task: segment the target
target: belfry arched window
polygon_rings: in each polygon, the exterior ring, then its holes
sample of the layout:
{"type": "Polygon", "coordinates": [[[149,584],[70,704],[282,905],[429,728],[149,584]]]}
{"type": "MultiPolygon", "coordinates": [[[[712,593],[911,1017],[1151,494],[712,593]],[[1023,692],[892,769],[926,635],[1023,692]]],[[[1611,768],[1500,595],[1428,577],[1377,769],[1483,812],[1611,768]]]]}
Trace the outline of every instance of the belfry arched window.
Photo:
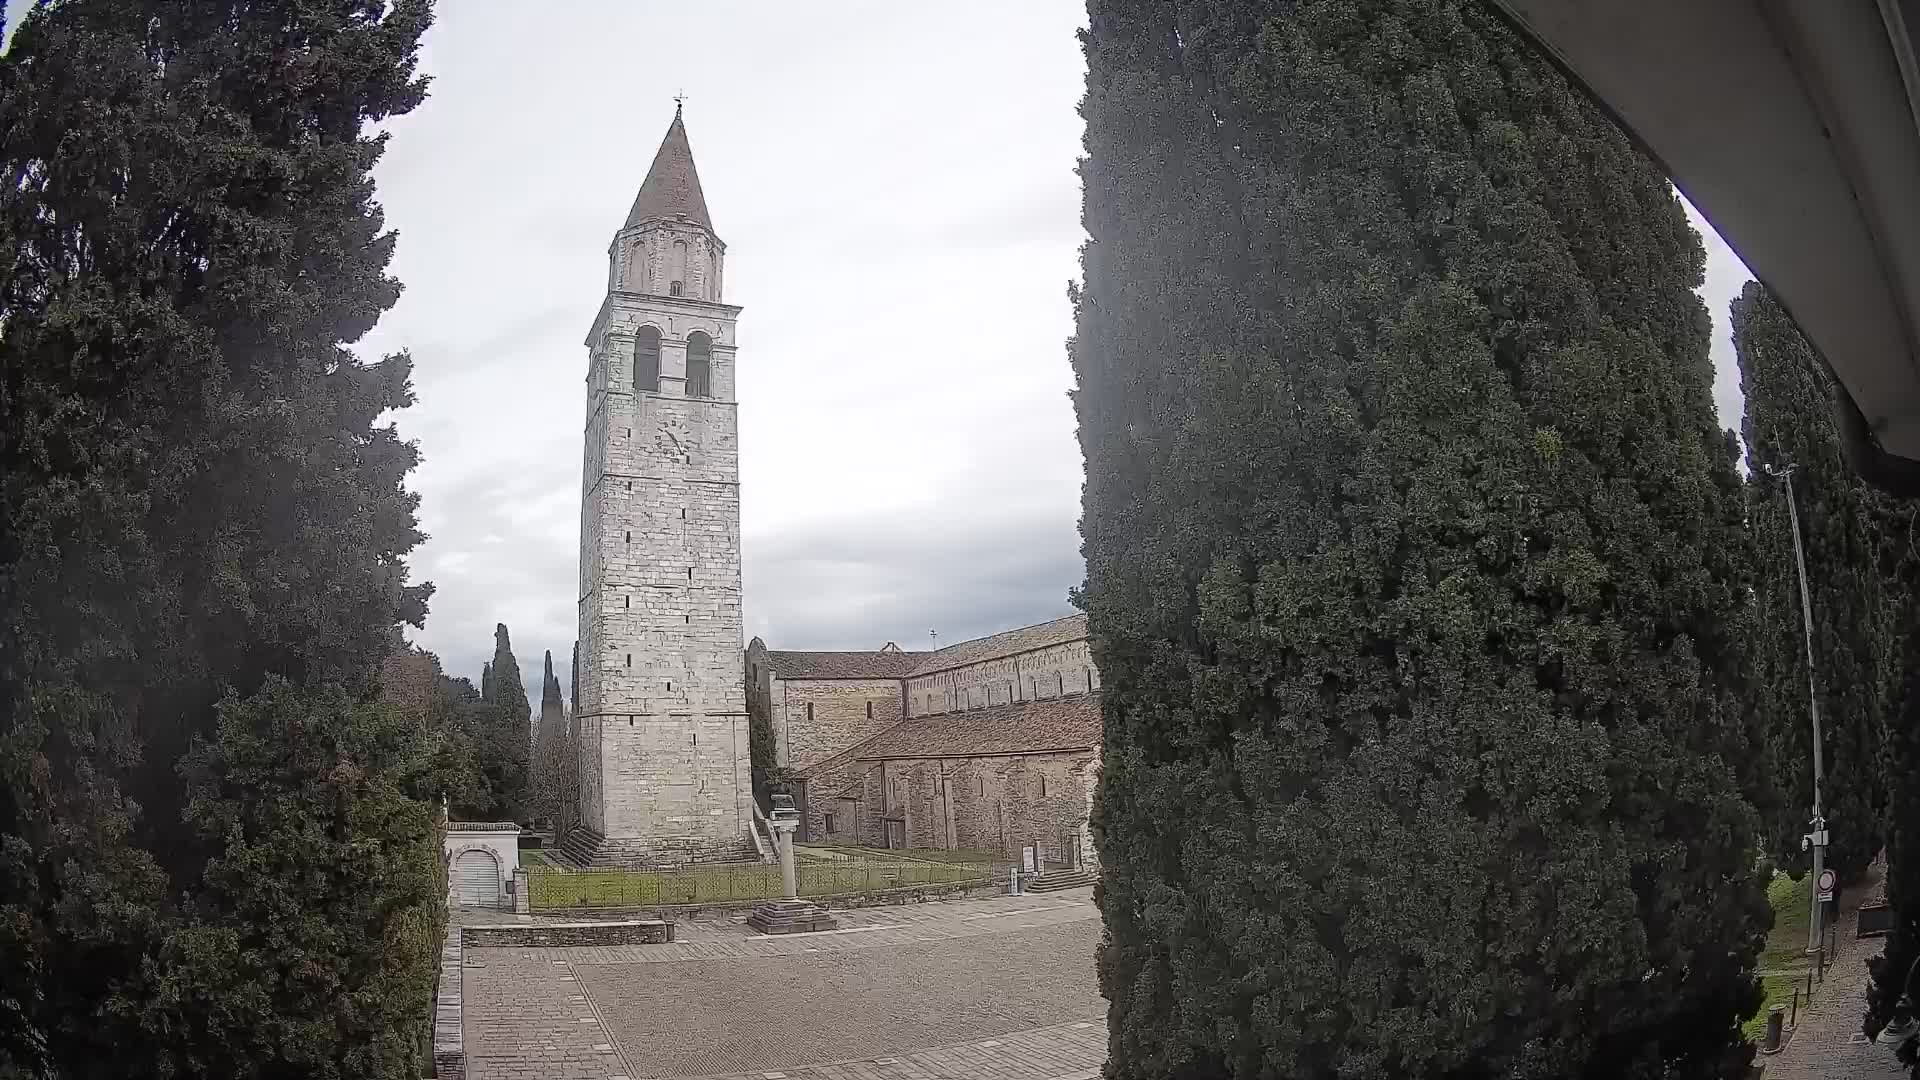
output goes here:
{"type": "Polygon", "coordinates": [[[685,294],[685,284],[688,274],[688,244],[683,240],[677,240],[672,244],[669,271],[669,294],[673,296],[681,296],[685,294]]]}
{"type": "Polygon", "coordinates": [[[686,392],[688,397],[712,397],[711,365],[711,345],[709,337],[704,333],[696,331],[688,335],[686,363],[686,392]]]}
{"type": "Polygon", "coordinates": [[[636,336],[634,375],[636,391],[659,392],[660,353],[660,331],[652,326],[642,326],[636,336]]]}

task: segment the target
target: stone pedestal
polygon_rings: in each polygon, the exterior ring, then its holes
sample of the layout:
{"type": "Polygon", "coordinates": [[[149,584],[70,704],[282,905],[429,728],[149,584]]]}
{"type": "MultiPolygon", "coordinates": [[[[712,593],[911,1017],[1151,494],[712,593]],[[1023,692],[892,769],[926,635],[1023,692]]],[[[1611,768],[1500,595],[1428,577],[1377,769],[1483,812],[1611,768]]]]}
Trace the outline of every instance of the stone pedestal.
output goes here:
{"type": "Polygon", "coordinates": [[[785,934],[837,929],[837,922],[830,913],[811,900],[797,899],[784,899],[766,902],[749,914],[746,925],[763,934],[785,934]]]}
{"type": "Polygon", "coordinates": [[[755,909],[747,919],[748,927],[765,934],[785,934],[837,929],[837,921],[815,902],[798,898],[794,849],[794,835],[798,822],[789,805],[783,806],[778,803],[769,821],[779,853],[785,898],[768,902],[755,909]]]}

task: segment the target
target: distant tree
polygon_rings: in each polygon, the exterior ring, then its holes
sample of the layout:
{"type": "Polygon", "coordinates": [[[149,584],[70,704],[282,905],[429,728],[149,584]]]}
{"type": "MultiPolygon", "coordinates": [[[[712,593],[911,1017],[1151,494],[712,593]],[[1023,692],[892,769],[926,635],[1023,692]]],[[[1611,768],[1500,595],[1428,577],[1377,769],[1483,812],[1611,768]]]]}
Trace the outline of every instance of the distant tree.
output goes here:
{"type": "Polygon", "coordinates": [[[535,738],[532,774],[532,804],[534,816],[548,820],[558,838],[572,825],[570,804],[576,794],[573,788],[574,770],[567,765],[574,748],[567,729],[567,716],[550,651],[545,654],[541,712],[535,738]]]}
{"type": "MultiPolygon", "coordinates": [[[[422,621],[430,588],[407,584],[405,557],[421,538],[404,479],[418,455],[383,418],[413,402],[405,354],[364,363],[350,348],[396,300],[401,285],[386,273],[395,242],[374,199],[372,172],[387,139],[370,128],[414,109],[426,89],[414,66],[430,9],[424,0],[324,5],[72,0],[33,6],[0,58],[0,530],[0,894],[0,1075],[46,1077],[200,1075],[189,1062],[223,1060],[247,1075],[323,1076],[333,1065],[279,1060],[267,1036],[244,1047],[200,1042],[240,1006],[223,992],[175,996],[168,969],[238,904],[220,876],[236,840],[200,823],[256,811],[250,781],[203,792],[180,772],[190,749],[216,740],[222,699],[251,699],[278,678],[320,694],[368,694],[396,623],[422,621]]],[[[297,875],[255,881],[285,915],[331,895],[332,884],[297,875]]],[[[260,1031],[275,1031],[307,1006],[293,993],[245,1002],[260,1031]]],[[[377,963],[311,972],[353,992],[394,985],[377,963]]],[[[356,817],[330,840],[381,844],[391,835],[356,817]]],[[[413,893],[373,887],[363,902],[403,910],[413,893]]],[[[284,920],[259,932],[292,934],[284,920]]]]}
{"type": "Polygon", "coordinates": [[[1761,1000],[1753,971],[1768,917],[1755,871],[1759,771],[1742,760],[1759,729],[1743,679],[1750,560],[1734,443],[1713,414],[1701,246],[1667,180],[1588,102],[1479,3],[1420,0],[1162,3],[1098,0],[1089,3],[1084,266],[1072,352],[1086,481],[1082,524],[1092,645],[1103,677],[1105,736],[1097,819],[1106,938],[1097,965],[1110,1004],[1108,1077],[1741,1077],[1751,1053],[1738,1028],[1761,1000]]]}
{"type": "Polygon", "coordinates": [[[1882,846],[1886,791],[1883,756],[1896,657],[1873,500],[1844,458],[1831,407],[1833,388],[1821,362],[1784,310],[1758,282],[1749,282],[1732,305],[1732,327],[1745,404],[1744,432],[1748,455],[1749,521],[1758,545],[1756,592],[1762,608],[1755,651],[1755,683],[1765,698],[1769,755],[1781,797],[1767,823],[1774,857],[1782,867],[1807,867],[1800,841],[1809,828],[1812,776],[1807,659],[1799,587],[1784,481],[1769,475],[1766,467],[1791,464],[1809,586],[1814,634],[1814,674],[1821,698],[1825,781],[1821,792],[1833,842],[1826,859],[1844,881],[1859,877],[1882,846]]]}
{"type": "Polygon", "coordinates": [[[580,672],[577,641],[573,644],[571,659],[571,679],[567,703],[565,768],[568,773],[563,793],[564,801],[564,825],[555,835],[563,839],[566,833],[583,822],[584,809],[581,804],[584,770],[584,737],[578,713],[580,697],[580,672]]]}
{"type": "Polygon", "coordinates": [[[469,679],[441,676],[434,705],[436,726],[448,734],[434,770],[454,821],[489,821],[512,820],[516,811],[516,774],[502,755],[498,737],[501,716],[495,707],[482,701],[469,679]]]}
{"type": "Polygon", "coordinates": [[[494,658],[483,669],[482,699],[492,711],[476,751],[489,791],[493,793],[496,820],[519,820],[528,814],[531,782],[532,746],[531,711],[516,658],[512,651],[508,627],[503,623],[496,625],[494,658]]]}

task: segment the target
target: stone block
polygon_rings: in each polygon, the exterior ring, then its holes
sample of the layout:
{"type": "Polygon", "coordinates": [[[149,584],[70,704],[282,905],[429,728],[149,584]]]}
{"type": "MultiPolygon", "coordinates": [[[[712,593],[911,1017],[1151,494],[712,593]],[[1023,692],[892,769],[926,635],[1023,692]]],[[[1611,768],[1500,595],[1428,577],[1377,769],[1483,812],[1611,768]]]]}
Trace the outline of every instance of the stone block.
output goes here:
{"type": "Polygon", "coordinates": [[[675,923],[655,918],[638,920],[561,922],[465,926],[460,933],[464,947],[543,947],[664,944],[675,940],[675,923]]]}
{"type": "Polygon", "coordinates": [[[763,904],[750,913],[746,921],[749,927],[763,934],[775,935],[838,929],[838,924],[832,914],[812,901],[801,899],[783,899],[763,904]]]}

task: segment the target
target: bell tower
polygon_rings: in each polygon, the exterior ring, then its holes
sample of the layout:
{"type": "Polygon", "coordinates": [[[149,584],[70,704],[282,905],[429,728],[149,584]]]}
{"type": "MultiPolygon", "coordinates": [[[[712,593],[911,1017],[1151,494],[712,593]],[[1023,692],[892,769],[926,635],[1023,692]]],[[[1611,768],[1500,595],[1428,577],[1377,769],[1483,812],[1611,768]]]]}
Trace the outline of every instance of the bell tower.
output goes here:
{"type": "Polygon", "coordinates": [[[743,678],[737,418],[735,399],[735,323],[741,309],[722,302],[725,247],[710,219],[679,108],[628,214],[610,243],[607,291],[585,341],[588,351],[579,570],[579,686],[580,827],[563,845],[581,861],[630,865],[662,865],[737,856],[750,847],[750,758],[743,678]]]}

